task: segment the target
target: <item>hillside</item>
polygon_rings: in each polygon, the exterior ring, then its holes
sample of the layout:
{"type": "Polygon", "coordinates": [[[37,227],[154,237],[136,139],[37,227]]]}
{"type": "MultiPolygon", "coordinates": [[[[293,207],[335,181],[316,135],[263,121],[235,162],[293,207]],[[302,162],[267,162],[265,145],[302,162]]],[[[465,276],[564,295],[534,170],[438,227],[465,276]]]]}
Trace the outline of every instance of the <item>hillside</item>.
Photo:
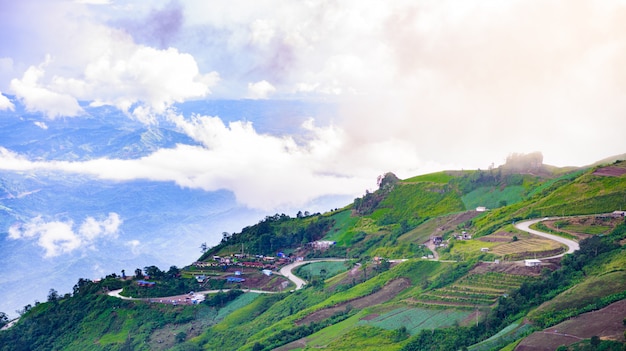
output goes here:
{"type": "Polygon", "coordinates": [[[390,172],[379,178],[379,187],[342,208],[325,213],[299,213],[296,217],[280,214],[269,216],[237,233],[223,233],[223,240],[185,268],[171,267],[167,271],[151,266],[121,275],[113,273],[96,282],[81,279],[70,293],[63,295],[51,289],[47,302],[25,306],[18,323],[0,333],[0,350],[284,350],[515,350],[622,350],[626,345],[626,324],[619,317],[626,300],[626,219],[620,210],[626,209],[626,161],[616,161],[581,169],[561,169],[541,164],[540,155],[513,155],[504,166],[484,171],[446,171],[400,180],[390,172]],[[554,240],[533,235],[516,228],[513,223],[535,218],[543,219],[534,228],[576,240],[581,248],[572,254],[563,255],[567,248],[554,240]],[[308,282],[301,290],[281,269],[299,265],[291,271],[308,282]],[[603,320],[601,311],[613,311],[613,318],[603,320]],[[126,300],[109,293],[120,288],[126,300]],[[523,260],[540,259],[537,266],[523,260]],[[585,331],[580,325],[595,325],[585,331]]]}

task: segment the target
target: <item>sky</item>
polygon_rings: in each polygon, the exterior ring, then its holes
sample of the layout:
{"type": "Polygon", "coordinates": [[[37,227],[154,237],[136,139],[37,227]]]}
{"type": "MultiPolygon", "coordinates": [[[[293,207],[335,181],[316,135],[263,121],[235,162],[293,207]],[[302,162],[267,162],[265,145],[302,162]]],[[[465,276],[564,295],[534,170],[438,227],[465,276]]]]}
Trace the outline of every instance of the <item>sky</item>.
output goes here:
{"type": "MultiPolygon", "coordinates": [[[[626,110],[626,5],[625,1],[444,1],[268,1],[226,1],[0,0],[0,110],[11,111],[19,104],[41,117],[35,124],[44,130],[56,120],[87,119],[87,106],[111,106],[149,127],[169,123],[197,142],[193,145],[180,144],[136,159],[101,158],[79,161],[29,158],[0,145],[0,169],[9,171],[52,170],[120,181],[143,179],[172,182],[193,189],[232,191],[240,205],[266,210],[304,204],[323,196],[360,194],[375,186],[376,176],[391,170],[401,178],[446,169],[477,169],[502,164],[510,153],[543,152],[544,163],[560,166],[582,166],[626,151],[622,127],[626,110]],[[294,133],[261,133],[253,123],[242,119],[234,121],[176,109],[177,104],[204,99],[292,99],[337,104],[337,114],[328,120],[306,119],[294,133]]],[[[29,235],[28,227],[11,235],[29,235]]],[[[284,120],[266,121],[280,126],[284,120]]]]}

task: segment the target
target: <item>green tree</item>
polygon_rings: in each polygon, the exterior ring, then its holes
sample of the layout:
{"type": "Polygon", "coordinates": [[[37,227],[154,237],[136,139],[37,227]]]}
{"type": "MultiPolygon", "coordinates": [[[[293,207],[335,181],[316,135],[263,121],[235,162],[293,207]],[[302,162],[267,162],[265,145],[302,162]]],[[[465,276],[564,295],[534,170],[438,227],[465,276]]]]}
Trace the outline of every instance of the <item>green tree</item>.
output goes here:
{"type": "Polygon", "coordinates": [[[51,288],[47,297],[47,301],[51,303],[56,304],[57,303],[59,299],[59,295],[57,291],[56,290],[51,288]]]}
{"type": "Polygon", "coordinates": [[[8,324],[9,320],[8,315],[6,313],[2,312],[0,312],[0,328],[1,328],[7,324],[8,324]]]}
{"type": "Polygon", "coordinates": [[[181,331],[182,332],[177,333],[175,337],[175,341],[178,343],[180,343],[184,342],[187,337],[187,334],[185,332],[181,331]]]}

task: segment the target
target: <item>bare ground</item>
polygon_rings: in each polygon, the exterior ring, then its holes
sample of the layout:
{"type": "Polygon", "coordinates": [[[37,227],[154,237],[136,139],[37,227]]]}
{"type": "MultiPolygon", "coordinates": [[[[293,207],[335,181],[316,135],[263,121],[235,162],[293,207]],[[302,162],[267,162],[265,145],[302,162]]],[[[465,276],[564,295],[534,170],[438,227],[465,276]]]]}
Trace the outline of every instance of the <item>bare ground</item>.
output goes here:
{"type": "Polygon", "coordinates": [[[557,268],[556,264],[549,263],[545,263],[540,267],[527,267],[521,262],[502,262],[498,264],[487,262],[481,262],[473,268],[470,272],[470,274],[481,274],[489,272],[494,272],[510,274],[516,275],[533,276],[539,276],[543,268],[555,269],[557,268]]]}
{"type": "Polygon", "coordinates": [[[523,340],[515,349],[515,351],[549,351],[554,350],[561,345],[568,345],[593,336],[598,336],[602,339],[612,340],[624,342],[624,329],[623,320],[626,315],[626,300],[621,300],[610,305],[602,309],[596,311],[585,313],[539,332],[535,332],[523,340]]]}

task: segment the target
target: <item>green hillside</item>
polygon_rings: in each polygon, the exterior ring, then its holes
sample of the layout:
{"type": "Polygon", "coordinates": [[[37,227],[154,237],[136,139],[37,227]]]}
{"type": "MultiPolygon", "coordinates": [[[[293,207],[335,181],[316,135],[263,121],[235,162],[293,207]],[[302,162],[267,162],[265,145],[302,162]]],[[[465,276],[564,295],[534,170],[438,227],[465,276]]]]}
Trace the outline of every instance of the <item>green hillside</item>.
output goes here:
{"type": "MultiPolygon", "coordinates": [[[[60,294],[52,289],[46,302],[25,306],[16,325],[0,332],[0,350],[355,350],[514,350],[517,345],[540,345],[541,330],[626,299],[626,218],[612,216],[613,211],[626,209],[626,164],[623,160],[581,169],[562,169],[537,164],[535,155],[518,155],[502,167],[481,171],[445,171],[401,180],[389,172],[379,179],[379,188],[358,198],[344,208],[326,213],[300,213],[295,217],[275,213],[236,233],[223,233],[223,241],[185,268],[172,267],[165,272],[152,265],[124,278],[112,273],[97,283],[81,278],[71,294],[60,294]],[[526,219],[577,215],[543,221],[538,228],[577,240],[581,248],[572,254],[543,261],[539,267],[525,266],[524,258],[542,258],[566,251],[563,243],[524,232],[512,225],[526,219]],[[305,260],[291,271],[308,282],[299,290],[279,269],[305,260]],[[106,295],[115,289],[123,289],[122,295],[145,299],[126,300],[106,295]],[[202,302],[193,291],[212,290],[202,302]]],[[[597,335],[603,347],[626,347],[626,325],[606,327],[599,324],[597,335]]],[[[571,349],[595,346],[599,341],[587,334],[573,334],[581,343],[563,347],[571,349]]],[[[571,334],[578,329],[570,325],[571,334]]]]}

